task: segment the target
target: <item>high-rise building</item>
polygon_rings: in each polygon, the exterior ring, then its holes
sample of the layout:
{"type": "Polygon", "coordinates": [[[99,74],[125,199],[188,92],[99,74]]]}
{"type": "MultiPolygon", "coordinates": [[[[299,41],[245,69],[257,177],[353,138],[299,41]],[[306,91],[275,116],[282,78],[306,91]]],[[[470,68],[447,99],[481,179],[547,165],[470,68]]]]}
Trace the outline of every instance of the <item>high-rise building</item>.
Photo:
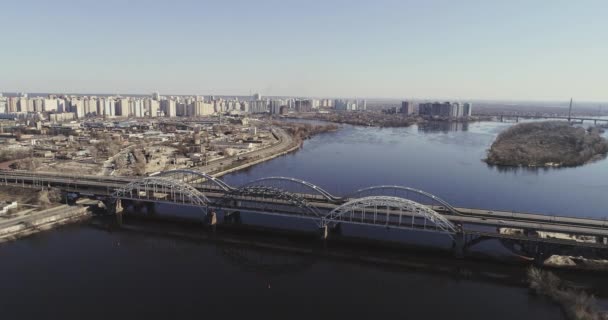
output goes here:
{"type": "Polygon", "coordinates": [[[358,103],[357,110],[362,111],[366,111],[367,109],[367,104],[366,100],[360,100],[358,103]]]}
{"type": "Polygon", "coordinates": [[[127,117],[131,116],[129,106],[129,99],[127,98],[118,98],[115,104],[116,112],[116,116],[127,117]]]}
{"type": "Polygon", "coordinates": [[[209,103],[207,103],[203,100],[197,100],[198,101],[194,101],[194,110],[192,115],[195,116],[204,116],[213,114],[215,110],[213,104],[209,103]]]}
{"type": "Polygon", "coordinates": [[[145,115],[145,111],[143,101],[140,99],[132,99],[129,104],[130,116],[139,117],[137,118],[142,117],[145,115]]]}
{"type": "Polygon", "coordinates": [[[279,114],[281,113],[281,109],[280,108],[285,105],[283,100],[278,99],[274,99],[270,101],[270,113],[273,114],[279,114]]]}
{"type": "Polygon", "coordinates": [[[86,97],[83,101],[85,115],[90,115],[97,114],[97,99],[92,97],[86,97]]]}
{"type": "Polygon", "coordinates": [[[25,93],[26,97],[21,97],[18,99],[17,106],[17,111],[20,112],[30,112],[34,110],[30,110],[29,107],[30,106],[29,101],[27,97],[27,93],[26,95],[25,93]]]}
{"type": "Polygon", "coordinates": [[[100,115],[102,115],[108,118],[112,118],[116,116],[115,109],[115,103],[113,98],[100,98],[98,101],[98,108],[100,111],[100,115]]]}
{"type": "Polygon", "coordinates": [[[431,103],[421,103],[419,106],[419,114],[426,116],[435,116],[447,118],[451,117],[453,118],[457,118],[465,116],[469,116],[471,111],[471,107],[470,103],[461,104],[456,102],[453,103],[449,102],[445,102],[441,103],[437,102],[431,103]]]}
{"type": "Polygon", "coordinates": [[[334,102],[334,108],[337,110],[347,110],[348,108],[348,102],[344,100],[338,99],[337,98],[334,102]]]}
{"type": "Polygon", "coordinates": [[[62,98],[58,98],[57,101],[57,113],[63,113],[68,111],[66,105],[67,107],[66,100],[62,98]]]}
{"type": "Polygon", "coordinates": [[[264,113],[268,112],[268,101],[264,100],[253,100],[249,102],[249,112],[252,113],[264,113]]]}
{"type": "Polygon", "coordinates": [[[176,111],[176,101],[171,99],[161,100],[161,108],[163,112],[166,117],[175,117],[177,116],[176,111]]]}
{"type": "Polygon", "coordinates": [[[5,99],[0,93],[0,113],[8,113],[7,106],[7,99],[5,99]]]}
{"type": "Polygon", "coordinates": [[[43,100],[43,108],[45,112],[57,112],[58,110],[58,100],[54,98],[48,98],[43,100]]]}
{"type": "Polygon", "coordinates": [[[7,101],[7,113],[14,113],[19,111],[19,98],[15,97],[9,97],[7,101]]]}
{"type": "Polygon", "coordinates": [[[463,106],[463,116],[468,117],[472,116],[472,104],[470,103],[464,103],[463,106]]]}
{"type": "Polygon", "coordinates": [[[414,104],[410,101],[402,101],[400,112],[401,113],[407,115],[411,115],[415,113],[415,109],[414,104]]]}
{"type": "Polygon", "coordinates": [[[253,94],[252,98],[254,101],[258,101],[261,100],[262,97],[261,96],[259,93],[254,93],[256,94],[253,94]]]}
{"type": "Polygon", "coordinates": [[[76,118],[81,119],[83,119],[86,115],[84,104],[83,100],[77,99],[71,99],[70,102],[70,111],[74,113],[76,118]]]}
{"type": "Polygon", "coordinates": [[[160,96],[159,92],[154,92],[152,95],[152,99],[158,101],[160,101],[160,96]]]}
{"type": "Polygon", "coordinates": [[[160,102],[157,100],[151,100],[150,103],[149,116],[152,117],[157,117],[159,116],[160,108],[160,102]]]}
{"type": "Polygon", "coordinates": [[[295,108],[296,112],[311,112],[313,108],[313,100],[295,100],[295,105],[294,110],[295,108]]]}

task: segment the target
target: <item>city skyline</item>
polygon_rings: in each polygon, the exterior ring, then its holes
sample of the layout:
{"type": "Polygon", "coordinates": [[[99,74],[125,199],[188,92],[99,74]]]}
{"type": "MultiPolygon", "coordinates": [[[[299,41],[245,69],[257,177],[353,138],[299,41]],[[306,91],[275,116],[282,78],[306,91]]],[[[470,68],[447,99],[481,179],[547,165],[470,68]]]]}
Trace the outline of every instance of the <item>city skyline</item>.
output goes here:
{"type": "Polygon", "coordinates": [[[608,5],[600,1],[589,1],[584,4],[561,1],[488,3],[433,1],[388,1],[360,4],[341,1],[296,3],[287,1],[233,2],[229,4],[212,1],[201,3],[178,1],[170,4],[139,2],[129,4],[64,1],[48,3],[36,0],[5,4],[0,24],[7,50],[2,52],[0,92],[69,92],[78,94],[107,93],[147,94],[157,91],[178,95],[207,94],[244,96],[258,92],[264,96],[351,97],[370,99],[404,99],[539,101],[566,101],[572,96],[578,101],[603,102],[608,100],[602,81],[608,70],[603,58],[608,55],[608,24],[602,16],[608,5]],[[19,23],[23,16],[28,18],[28,24],[19,23]]]}

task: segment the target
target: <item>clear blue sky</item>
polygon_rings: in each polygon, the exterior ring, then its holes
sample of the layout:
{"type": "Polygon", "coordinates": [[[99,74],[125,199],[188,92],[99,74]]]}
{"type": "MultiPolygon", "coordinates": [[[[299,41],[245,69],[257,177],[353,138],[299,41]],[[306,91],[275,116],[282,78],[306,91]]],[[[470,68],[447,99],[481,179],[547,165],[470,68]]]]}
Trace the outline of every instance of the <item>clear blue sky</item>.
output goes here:
{"type": "Polygon", "coordinates": [[[566,100],[572,96],[579,100],[608,101],[608,1],[527,0],[493,1],[418,0],[336,1],[332,0],[212,1],[113,1],[20,0],[3,2],[0,8],[0,91],[107,93],[148,93],[154,91],[177,94],[246,94],[257,91],[264,95],[342,96],[402,98],[427,98],[537,100],[566,100]]]}

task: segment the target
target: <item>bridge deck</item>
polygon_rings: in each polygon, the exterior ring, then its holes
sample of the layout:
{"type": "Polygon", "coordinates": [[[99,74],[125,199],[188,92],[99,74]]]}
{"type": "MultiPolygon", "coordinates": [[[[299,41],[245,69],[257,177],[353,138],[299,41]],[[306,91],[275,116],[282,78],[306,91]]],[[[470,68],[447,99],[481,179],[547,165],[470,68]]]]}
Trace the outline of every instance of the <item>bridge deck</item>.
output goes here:
{"type": "MultiPolygon", "coordinates": [[[[576,245],[589,246],[608,247],[602,243],[587,243],[558,239],[540,239],[526,235],[509,235],[496,232],[481,231],[476,227],[510,228],[534,231],[542,231],[578,235],[601,237],[608,237],[608,224],[607,220],[546,215],[538,214],[487,210],[468,208],[456,208],[458,212],[454,213],[441,206],[428,206],[443,214],[449,221],[462,226],[467,234],[497,238],[503,238],[532,241],[542,241],[560,243],[569,243],[576,242],[576,245]]],[[[0,184],[42,187],[53,186],[69,192],[76,192],[92,196],[109,197],[113,192],[138,179],[137,177],[76,176],[60,174],[1,171],[0,176],[0,184]]],[[[299,194],[308,200],[310,204],[324,213],[328,213],[349,199],[333,202],[319,195],[309,194],[299,194]]],[[[198,188],[210,199],[220,199],[225,195],[225,191],[216,186],[202,185],[198,188]]],[[[251,209],[261,211],[265,204],[279,204],[288,207],[289,203],[284,200],[273,199],[269,198],[262,199],[238,198],[236,200],[259,202],[261,205],[251,209]]],[[[135,196],[135,200],[154,201],[171,201],[170,197],[163,199],[141,199],[135,196]]],[[[393,220],[388,219],[387,225],[395,227],[402,227],[393,220]]],[[[387,210],[378,209],[377,214],[387,214],[387,210]]],[[[287,209],[282,209],[286,215],[294,215],[287,209]]],[[[248,210],[244,206],[233,209],[248,210]]],[[[414,214],[405,213],[405,216],[413,216],[414,214]]],[[[410,225],[403,228],[414,228],[410,225]]],[[[219,206],[213,205],[211,207],[219,208],[219,206]]]]}

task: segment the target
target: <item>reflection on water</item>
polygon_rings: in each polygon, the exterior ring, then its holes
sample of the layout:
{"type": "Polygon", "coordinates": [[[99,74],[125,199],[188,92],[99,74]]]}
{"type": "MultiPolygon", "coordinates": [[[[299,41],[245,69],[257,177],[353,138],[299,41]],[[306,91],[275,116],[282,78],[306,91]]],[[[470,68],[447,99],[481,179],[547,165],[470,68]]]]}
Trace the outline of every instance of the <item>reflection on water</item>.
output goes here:
{"type": "Polygon", "coordinates": [[[361,264],[346,260],[318,257],[313,259],[283,251],[257,250],[253,240],[245,238],[246,245],[221,245],[200,241],[135,232],[109,231],[77,225],[66,227],[0,246],[1,259],[12,262],[0,264],[0,282],[4,285],[0,295],[0,307],[6,319],[34,319],[50,314],[59,319],[68,318],[89,314],[94,318],[149,318],[153,319],[218,317],[223,318],[311,318],[320,315],[341,318],[384,317],[427,319],[465,318],[470,319],[562,319],[559,308],[548,301],[532,296],[521,282],[523,271],[517,272],[454,266],[410,258],[404,260],[415,269],[385,266],[380,263],[361,264]],[[507,304],[509,313],[495,311],[504,309],[507,304]],[[427,267],[436,271],[425,272],[427,267]],[[441,308],[434,307],[440,302],[441,308]]]}
{"type": "Polygon", "coordinates": [[[574,168],[511,168],[489,166],[483,161],[490,146],[498,134],[513,124],[493,122],[431,124],[404,128],[378,128],[343,125],[339,131],[319,135],[305,141],[303,149],[255,166],[247,170],[226,175],[222,178],[232,185],[239,185],[254,179],[271,176],[287,176],[309,181],[337,195],[348,194],[358,189],[376,185],[403,185],[423,190],[436,195],[455,206],[496,210],[543,213],[548,214],[602,218],[606,217],[608,186],[605,177],[608,170],[608,161],[603,160],[574,168]]]}
{"type": "Polygon", "coordinates": [[[260,250],[255,250],[249,247],[245,247],[230,245],[217,246],[217,252],[218,256],[227,262],[236,266],[242,271],[251,272],[268,275],[279,275],[304,272],[313,266],[315,262],[314,258],[310,256],[286,255],[272,251],[260,250]]]}
{"type": "Polygon", "coordinates": [[[422,123],[417,125],[418,130],[419,132],[428,133],[442,132],[445,133],[459,131],[468,131],[469,123],[467,122],[452,122],[438,121],[434,122],[432,121],[430,122],[422,123]]]}

